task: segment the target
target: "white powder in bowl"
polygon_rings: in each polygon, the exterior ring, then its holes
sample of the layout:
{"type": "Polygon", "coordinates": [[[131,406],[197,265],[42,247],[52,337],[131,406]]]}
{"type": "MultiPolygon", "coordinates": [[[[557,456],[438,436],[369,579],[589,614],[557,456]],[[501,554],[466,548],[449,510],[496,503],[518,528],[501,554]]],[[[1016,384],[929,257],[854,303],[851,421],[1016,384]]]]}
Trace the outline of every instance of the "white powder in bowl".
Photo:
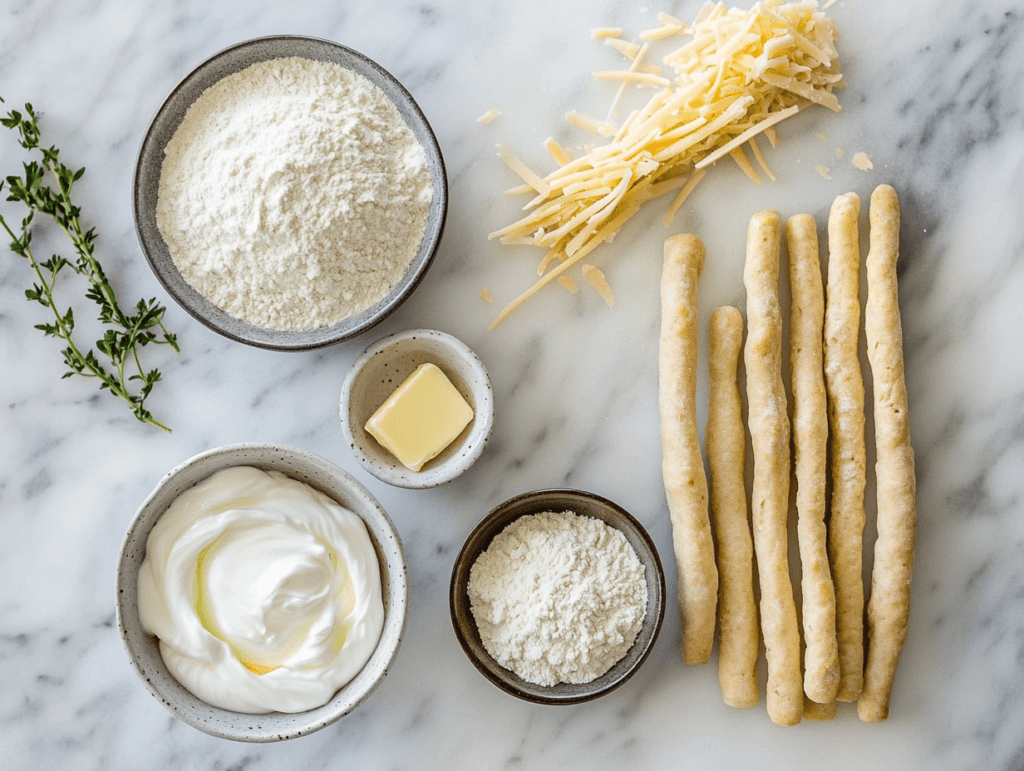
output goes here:
{"type": "Polygon", "coordinates": [[[499,533],[471,567],[468,588],[471,608],[484,647],[499,664],[529,682],[546,687],[561,683],[588,683],[605,673],[627,653],[643,623],[647,608],[647,586],[643,565],[623,534],[600,520],[570,512],[546,512],[520,517],[499,533]]]}
{"type": "Polygon", "coordinates": [[[165,150],[157,199],[157,224],[178,271],[193,288],[228,314],[266,329],[305,330],[330,325],[360,312],[384,298],[403,276],[421,244],[433,191],[424,151],[386,94],[364,77],[335,63],[292,57],[257,63],[210,86],[191,106],[165,150]]]}

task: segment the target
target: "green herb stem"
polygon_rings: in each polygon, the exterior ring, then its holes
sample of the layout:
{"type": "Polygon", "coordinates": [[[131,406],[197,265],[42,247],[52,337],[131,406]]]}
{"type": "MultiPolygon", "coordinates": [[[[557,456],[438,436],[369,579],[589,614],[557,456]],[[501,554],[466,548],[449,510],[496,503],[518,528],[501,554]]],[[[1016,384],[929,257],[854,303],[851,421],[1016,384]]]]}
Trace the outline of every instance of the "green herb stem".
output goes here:
{"type": "Polygon", "coordinates": [[[61,338],[67,345],[62,354],[68,369],[62,377],[81,376],[99,378],[101,387],[128,403],[137,419],[165,431],[171,430],[153,418],[144,405],[155,384],[162,379],[159,370],[145,371],[137,349],[151,343],[168,345],[178,352],[177,339],[163,325],[164,308],[155,299],[138,301],[133,315],[126,314],[119,306],[115,292],[94,252],[95,230],[82,230],[79,208],[72,203],[71,192],[73,185],[84,173],[85,169],[72,170],[59,161],[59,152],[55,147],[41,148],[37,116],[30,104],[25,104],[27,118],[15,110],[0,120],[0,125],[19,132],[21,146],[27,150],[38,150],[42,155],[42,165],[34,160],[23,164],[24,176],[11,175],[5,178],[9,189],[8,201],[22,202],[28,209],[28,215],[22,220],[20,236],[0,214],[0,223],[11,239],[10,250],[29,261],[38,282],[25,293],[28,300],[37,302],[53,311],[54,322],[35,325],[46,335],[61,338]],[[74,318],[71,307],[63,314],[57,307],[54,294],[58,274],[66,266],[90,282],[85,296],[99,306],[99,322],[106,325],[103,336],[94,346],[108,358],[116,374],[110,374],[91,348],[84,353],[73,338],[74,318]],[[78,258],[73,262],[57,255],[46,261],[37,261],[30,246],[32,234],[30,226],[37,211],[55,222],[70,240],[78,258]],[[57,191],[42,182],[49,173],[57,180],[57,191]],[[138,381],[137,393],[132,393],[131,381],[138,381]]]}

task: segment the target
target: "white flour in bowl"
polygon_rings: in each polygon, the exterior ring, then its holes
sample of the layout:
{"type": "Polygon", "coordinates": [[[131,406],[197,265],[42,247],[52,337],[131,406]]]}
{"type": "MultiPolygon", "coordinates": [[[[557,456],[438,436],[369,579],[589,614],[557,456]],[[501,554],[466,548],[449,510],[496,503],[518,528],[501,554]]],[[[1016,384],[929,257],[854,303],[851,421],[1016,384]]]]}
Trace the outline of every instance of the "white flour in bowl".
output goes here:
{"type": "Polygon", "coordinates": [[[529,682],[546,687],[560,683],[588,683],[605,673],[627,653],[641,627],[647,611],[647,586],[644,567],[623,534],[600,520],[570,512],[546,512],[520,517],[498,534],[471,567],[468,589],[472,612],[484,647],[499,664],[529,682]]]}
{"type": "Polygon", "coordinates": [[[179,272],[191,286],[225,312],[256,325],[274,330],[306,330],[328,325],[359,313],[385,297],[403,276],[421,244],[433,191],[424,151],[387,96],[363,76],[334,63],[291,57],[254,64],[214,84],[195,101],[166,147],[158,191],[157,224],[179,272]]]}

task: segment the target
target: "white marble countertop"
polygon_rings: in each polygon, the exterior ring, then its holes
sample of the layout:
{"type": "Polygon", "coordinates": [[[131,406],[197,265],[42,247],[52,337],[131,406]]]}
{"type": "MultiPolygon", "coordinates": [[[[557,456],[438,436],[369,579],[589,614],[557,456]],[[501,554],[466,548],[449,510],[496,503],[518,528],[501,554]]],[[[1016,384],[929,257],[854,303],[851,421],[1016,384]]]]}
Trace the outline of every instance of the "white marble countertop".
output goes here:
{"type": "MultiPolygon", "coordinates": [[[[550,135],[571,146],[588,140],[562,119],[569,108],[599,114],[615,88],[591,80],[590,71],[618,65],[617,55],[590,38],[592,27],[622,26],[630,37],[654,25],[657,10],[692,19],[701,3],[446,0],[353,2],[10,0],[0,5],[0,93],[10,110],[30,100],[41,112],[45,143],[58,144],[67,163],[89,169],[77,188],[85,219],[99,231],[100,257],[125,302],[155,295],[168,305],[167,324],[180,335],[181,356],[156,348],[146,359],[164,373],[150,406],[175,431],[169,436],[134,421],[126,409],[82,379],[63,380],[58,344],[32,329],[43,309],[24,300],[29,268],[3,246],[0,276],[0,767],[88,769],[562,768],[1017,769],[1024,767],[1024,483],[1021,325],[1024,321],[1024,123],[1019,90],[1024,78],[1024,14],[1014,0],[888,2],[840,0],[827,11],[838,22],[846,88],[842,113],[811,109],[780,127],[781,145],[768,155],[779,181],[755,186],[731,163],[714,168],[667,231],[660,223],[666,203],[655,203],[593,259],[607,274],[618,300],[613,311],[588,287],[575,296],[549,288],[493,333],[486,330],[497,309],[533,281],[537,253],[486,241],[486,233],[513,220],[517,204],[500,193],[517,182],[494,154],[495,143],[506,143],[535,168],[548,168],[541,142],[550,135]],[[706,241],[709,257],[700,289],[701,339],[713,306],[744,301],[741,274],[746,223],[754,211],[811,212],[822,226],[833,197],[851,189],[866,198],[883,181],[896,186],[903,205],[901,293],[920,513],[910,626],[887,723],[866,725],[844,704],[833,721],[783,728],[771,724],[763,707],[738,711],[722,704],[715,664],[687,668],[679,657],[679,616],[671,605],[654,652],[634,679],[601,701],[561,708],[528,705],[504,694],[478,674],[455,641],[446,594],[454,556],[483,513],[511,495],[545,486],[574,486],[606,495],[633,512],[657,540],[674,594],[676,581],[661,473],[656,380],[661,243],[669,232],[693,231],[706,241]],[[234,42],[271,33],[306,34],[338,41],[373,57],[405,83],[432,123],[445,154],[452,193],[448,224],[438,258],[418,291],[384,323],[354,340],[319,352],[291,354],[260,351],[220,338],[191,319],[167,297],[143,260],[133,229],[130,202],[132,168],[143,132],[164,95],[197,63],[234,42]],[[352,715],[312,736],[276,745],[242,745],[212,738],[177,721],[145,691],[128,664],[114,622],[114,568],[123,533],[140,502],[166,470],[203,449],[240,441],[282,442],[319,453],[352,472],[382,502],[402,533],[410,570],[410,609],[404,646],[383,685],[352,715]],[[341,379],[359,351],[385,333],[415,326],[456,334],[479,353],[496,385],[497,425],[493,443],[474,470],[442,489],[409,492],[388,487],[361,470],[343,441],[336,417],[341,379]],[[861,173],[849,161],[856,150],[871,154],[875,170],[861,173]],[[492,107],[503,114],[488,126],[475,120],[492,107]],[[494,306],[479,299],[482,286],[494,293],[494,306]]],[[[0,137],[0,172],[18,171],[23,154],[5,130],[0,137]]],[[[697,398],[706,415],[707,375],[702,367],[697,398]]]]}

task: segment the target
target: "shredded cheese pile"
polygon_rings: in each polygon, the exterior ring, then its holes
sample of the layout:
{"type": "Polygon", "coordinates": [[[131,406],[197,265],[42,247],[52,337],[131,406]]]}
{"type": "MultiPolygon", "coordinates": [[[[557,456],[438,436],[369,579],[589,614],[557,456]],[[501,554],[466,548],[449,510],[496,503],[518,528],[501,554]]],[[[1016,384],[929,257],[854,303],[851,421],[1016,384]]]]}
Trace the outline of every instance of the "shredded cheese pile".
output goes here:
{"type": "Polygon", "coordinates": [[[533,194],[522,219],[489,235],[507,244],[531,244],[547,250],[538,269],[540,280],[507,306],[492,324],[492,328],[546,284],[561,277],[602,243],[610,240],[643,204],[670,192],[677,193],[666,216],[666,225],[710,165],[728,155],[758,184],[760,177],[743,148],[747,149],[767,176],[774,180],[755,138],[763,132],[773,146],[778,143],[773,126],[813,103],[838,111],[840,107],[833,90],[842,86],[834,23],[817,10],[817,2],[784,3],[780,0],[766,0],[745,11],[707,2],[692,26],[665,14],[658,14],[658,26],[641,34],[641,46],[621,39],[618,28],[595,30],[593,36],[623,55],[631,62],[625,70],[595,72],[596,79],[620,83],[607,120],[591,119],[573,112],[565,117],[573,125],[611,139],[606,144],[590,148],[576,160],[551,138],[544,145],[559,167],[543,178],[501,145],[498,153],[526,183],[507,192],[533,194]],[[657,89],[646,105],[629,113],[618,127],[612,123],[625,88],[630,85],[657,89]],[[652,42],[682,35],[693,39],[664,57],[664,64],[674,72],[671,78],[663,76],[663,68],[644,63],[652,42]]]}

